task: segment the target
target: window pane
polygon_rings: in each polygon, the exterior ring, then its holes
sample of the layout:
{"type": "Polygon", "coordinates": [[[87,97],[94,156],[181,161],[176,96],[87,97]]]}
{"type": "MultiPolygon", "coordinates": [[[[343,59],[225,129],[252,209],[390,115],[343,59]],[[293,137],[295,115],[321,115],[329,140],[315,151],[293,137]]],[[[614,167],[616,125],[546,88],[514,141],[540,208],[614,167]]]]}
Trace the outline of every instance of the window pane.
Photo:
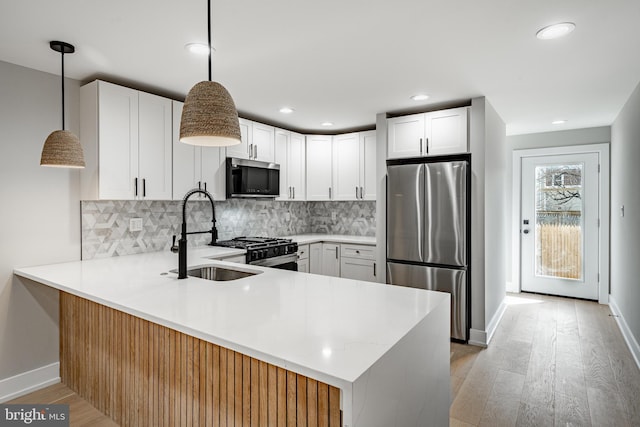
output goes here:
{"type": "Polygon", "coordinates": [[[574,164],[558,164],[539,166],[535,168],[536,180],[535,196],[536,204],[536,225],[535,230],[536,246],[535,275],[540,276],[546,276],[582,280],[583,276],[583,245],[582,241],[583,217],[583,192],[582,183],[583,163],[574,164]]]}

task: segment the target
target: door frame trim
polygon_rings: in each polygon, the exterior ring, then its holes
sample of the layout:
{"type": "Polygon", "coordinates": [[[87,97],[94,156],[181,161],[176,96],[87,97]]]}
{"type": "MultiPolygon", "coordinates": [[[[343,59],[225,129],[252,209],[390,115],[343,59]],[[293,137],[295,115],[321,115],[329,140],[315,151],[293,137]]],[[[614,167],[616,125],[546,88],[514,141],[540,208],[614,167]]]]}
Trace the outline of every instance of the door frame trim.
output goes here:
{"type": "Polygon", "coordinates": [[[610,242],[609,238],[610,230],[610,143],[605,143],[593,144],[517,150],[512,151],[512,275],[511,285],[507,287],[507,291],[519,293],[521,289],[521,230],[520,226],[521,208],[521,179],[522,159],[528,157],[552,156],[557,155],[592,153],[598,153],[600,166],[599,181],[600,192],[599,197],[599,212],[600,226],[598,230],[599,252],[599,270],[598,303],[607,305],[609,301],[609,258],[610,242]]]}

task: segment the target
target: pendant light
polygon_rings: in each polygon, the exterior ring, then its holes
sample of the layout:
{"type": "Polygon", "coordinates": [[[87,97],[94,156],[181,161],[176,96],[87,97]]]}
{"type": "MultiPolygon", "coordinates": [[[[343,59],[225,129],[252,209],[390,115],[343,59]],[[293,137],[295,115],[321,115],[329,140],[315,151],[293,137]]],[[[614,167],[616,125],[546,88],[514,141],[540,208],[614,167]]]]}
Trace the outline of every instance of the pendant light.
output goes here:
{"type": "Polygon", "coordinates": [[[226,89],[221,84],[212,81],[211,34],[211,0],[207,0],[208,34],[209,57],[208,80],[197,83],[188,93],[183,108],[180,127],[180,141],[187,144],[205,146],[229,146],[241,143],[241,136],[237,111],[233,99],[226,89]]]}
{"type": "Polygon", "coordinates": [[[65,105],[64,101],[65,97],[64,84],[64,55],[74,53],[75,49],[73,45],[59,41],[50,41],[50,48],[55,51],[61,53],[62,62],[61,71],[62,104],[62,130],[58,130],[51,133],[45,141],[42,151],[40,165],[42,166],[76,168],[84,168],[85,164],[82,147],[77,136],[69,131],[65,130],[65,105]]]}

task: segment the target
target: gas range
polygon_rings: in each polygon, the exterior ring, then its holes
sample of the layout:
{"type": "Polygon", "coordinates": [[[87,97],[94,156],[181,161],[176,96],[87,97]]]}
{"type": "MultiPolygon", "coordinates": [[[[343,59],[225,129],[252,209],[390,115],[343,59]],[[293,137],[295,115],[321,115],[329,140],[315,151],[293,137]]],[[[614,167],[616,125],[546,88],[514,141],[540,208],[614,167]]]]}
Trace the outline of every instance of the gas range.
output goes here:
{"type": "Polygon", "coordinates": [[[216,246],[221,246],[242,249],[246,249],[246,260],[247,264],[257,265],[284,269],[297,270],[297,256],[298,244],[290,239],[273,238],[265,237],[239,237],[229,240],[216,242],[216,246]]]}

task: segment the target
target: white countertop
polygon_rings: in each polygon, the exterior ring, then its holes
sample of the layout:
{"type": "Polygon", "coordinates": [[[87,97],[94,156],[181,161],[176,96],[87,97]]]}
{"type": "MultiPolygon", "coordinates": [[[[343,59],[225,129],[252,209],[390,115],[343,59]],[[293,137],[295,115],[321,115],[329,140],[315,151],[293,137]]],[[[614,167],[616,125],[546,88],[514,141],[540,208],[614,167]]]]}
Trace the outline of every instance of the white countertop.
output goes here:
{"type": "Polygon", "coordinates": [[[340,235],[328,234],[306,234],[302,235],[295,235],[285,237],[291,239],[299,244],[308,244],[320,242],[329,242],[351,244],[376,245],[376,238],[368,236],[340,235]]]}
{"type": "Polygon", "coordinates": [[[229,282],[214,282],[197,278],[177,279],[177,275],[168,271],[177,268],[177,256],[169,251],[14,269],[15,274],[122,311],[305,375],[339,386],[347,382],[352,383],[436,307],[449,297],[445,294],[411,288],[401,287],[210,260],[209,257],[221,257],[244,253],[239,250],[215,247],[189,248],[187,265],[214,264],[261,273],[257,275],[229,282]]]}

